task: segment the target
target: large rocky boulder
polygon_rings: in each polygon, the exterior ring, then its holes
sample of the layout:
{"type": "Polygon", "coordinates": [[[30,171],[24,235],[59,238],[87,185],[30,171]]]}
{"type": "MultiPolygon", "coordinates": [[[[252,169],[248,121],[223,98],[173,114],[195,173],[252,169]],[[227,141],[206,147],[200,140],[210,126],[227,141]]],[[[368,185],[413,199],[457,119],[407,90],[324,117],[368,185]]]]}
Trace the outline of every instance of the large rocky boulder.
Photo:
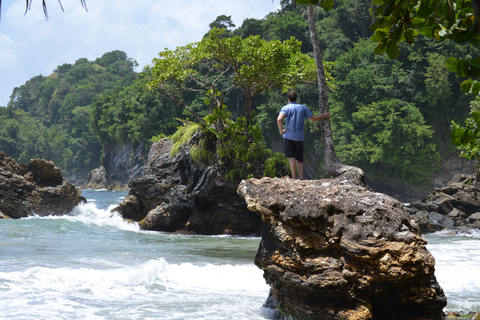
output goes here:
{"type": "Polygon", "coordinates": [[[275,307],[288,317],[296,319],[375,319],[379,320],[442,319],[442,310],[447,300],[434,275],[435,258],[426,250],[426,240],[421,236],[419,228],[405,211],[403,203],[386,195],[377,193],[349,181],[325,180],[300,181],[282,178],[241,181],[237,191],[246,201],[249,209],[257,213],[266,224],[255,262],[264,272],[264,276],[271,289],[266,306],[275,307]]]}
{"type": "Polygon", "coordinates": [[[170,154],[172,149],[171,141],[167,139],[162,139],[151,146],[146,164],[140,177],[132,181],[129,185],[129,192],[120,205],[114,209],[127,219],[138,221],[142,229],[161,231],[206,234],[260,235],[262,222],[260,218],[246,208],[245,202],[236,192],[236,186],[225,181],[214,167],[195,163],[190,156],[188,146],[183,147],[173,158],[170,154]]]}
{"type": "Polygon", "coordinates": [[[107,182],[107,173],[105,168],[102,164],[102,166],[91,171],[88,176],[86,180],[82,185],[81,187],[83,188],[100,189],[106,189],[108,185],[107,182]]]}
{"type": "Polygon", "coordinates": [[[414,201],[406,207],[407,211],[411,214],[412,218],[419,226],[422,232],[425,233],[438,231],[446,228],[451,229],[463,229],[480,228],[480,191],[475,187],[475,177],[462,174],[456,174],[446,186],[439,188],[435,188],[433,192],[418,201],[414,201]]]}
{"type": "Polygon", "coordinates": [[[27,164],[19,164],[13,159],[9,157],[3,152],[0,151],[0,212],[2,217],[15,219],[25,217],[34,214],[41,216],[52,215],[61,215],[70,213],[75,206],[85,199],[81,197],[81,190],[76,188],[64,179],[59,169],[52,162],[41,159],[33,159],[27,164]]]}

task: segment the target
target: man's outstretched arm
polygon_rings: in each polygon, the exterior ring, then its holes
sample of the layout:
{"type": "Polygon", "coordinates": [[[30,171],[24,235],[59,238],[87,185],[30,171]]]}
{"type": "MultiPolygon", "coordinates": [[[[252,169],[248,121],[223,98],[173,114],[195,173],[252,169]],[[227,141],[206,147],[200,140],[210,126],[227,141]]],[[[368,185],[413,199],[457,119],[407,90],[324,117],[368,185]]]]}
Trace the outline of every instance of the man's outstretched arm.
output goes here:
{"type": "Polygon", "coordinates": [[[314,122],[329,118],[330,118],[330,112],[329,114],[328,112],[324,114],[319,116],[313,116],[308,119],[314,122]]]}

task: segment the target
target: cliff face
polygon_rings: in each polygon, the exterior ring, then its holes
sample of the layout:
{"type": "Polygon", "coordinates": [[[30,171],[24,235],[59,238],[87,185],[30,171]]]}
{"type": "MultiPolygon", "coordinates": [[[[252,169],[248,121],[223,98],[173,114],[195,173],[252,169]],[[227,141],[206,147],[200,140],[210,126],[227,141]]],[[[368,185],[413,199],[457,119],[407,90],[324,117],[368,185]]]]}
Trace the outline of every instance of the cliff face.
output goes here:
{"type": "Polygon", "coordinates": [[[146,162],[148,152],[142,144],[138,146],[134,146],[130,143],[125,144],[126,145],[113,144],[105,148],[105,154],[104,154],[101,167],[91,171],[85,182],[81,183],[81,187],[84,188],[104,189],[113,190],[126,189],[130,181],[140,177],[142,169],[146,162]]]}
{"type": "Polygon", "coordinates": [[[81,191],[64,179],[59,169],[51,162],[41,159],[33,159],[27,164],[20,164],[0,151],[0,216],[4,218],[22,218],[34,214],[41,216],[69,214],[76,205],[85,200],[81,195],[81,191]]]}
{"type": "Polygon", "coordinates": [[[129,193],[118,207],[114,209],[125,218],[139,221],[142,229],[160,231],[211,234],[259,235],[262,223],[260,218],[246,208],[244,200],[236,192],[236,186],[227,183],[217,172],[214,167],[197,164],[191,159],[188,146],[184,147],[174,158],[170,156],[172,146],[170,140],[163,139],[151,145],[148,160],[139,178],[133,180],[129,185],[129,193]]]}
{"type": "Polygon", "coordinates": [[[256,212],[266,224],[255,262],[264,272],[264,276],[271,289],[268,305],[295,319],[390,319],[442,319],[442,310],[446,303],[446,298],[434,275],[434,259],[425,247],[426,241],[421,237],[419,228],[406,213],[402,203],[386,195],[373,192],[366,188],[347,181],[327,180],[299,181],[301,180],[263,178],[244,181],[238,186],[238,192],[246,201],[249,209],[256,212]]]}

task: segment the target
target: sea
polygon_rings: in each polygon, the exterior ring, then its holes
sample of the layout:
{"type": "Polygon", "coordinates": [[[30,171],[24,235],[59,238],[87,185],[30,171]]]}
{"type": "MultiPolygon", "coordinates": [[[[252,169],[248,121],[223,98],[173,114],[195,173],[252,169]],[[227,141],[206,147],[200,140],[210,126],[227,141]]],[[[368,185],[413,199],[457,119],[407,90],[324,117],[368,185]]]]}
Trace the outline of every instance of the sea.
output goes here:
{"type": "MultiPolygon", "coordinates": [[[[261,239],[256,237],[185,235],[140,230],[137,224],[127,222],[111,211],[125,196],[128,192],[84,189],[81,194],[89,201],[76,207],[69,215],[42,217],[34,216],[16,220],[0,219],[0,319],[31,320],[84,319],[93,320],[107,319],[218,320],[232,319],[239,320],[275,319],[276,314],[262,306],[267,299],[269,288],[263,277],[263,272],[252,263],[261,239]]],[[[436,276],[448,299],[447,311],[463,312],[480,311],[480,232],[461,233],[445,232],[426,235],[429,250],[436,259],[436,276]]]]}

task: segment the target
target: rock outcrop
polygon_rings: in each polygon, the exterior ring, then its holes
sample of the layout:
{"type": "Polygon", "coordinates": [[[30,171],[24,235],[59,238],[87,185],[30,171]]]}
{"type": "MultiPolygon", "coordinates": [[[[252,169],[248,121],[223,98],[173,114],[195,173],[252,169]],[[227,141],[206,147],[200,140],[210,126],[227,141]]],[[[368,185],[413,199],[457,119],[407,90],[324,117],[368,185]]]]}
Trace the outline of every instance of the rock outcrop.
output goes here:
{"type": "Polygon", "coordinates": [[[41,159],[33,159],[27,164],[19,164],[13,159],[9,157],[3,152],[0,151],[0,215],[5,218],[9,217],[15,219],[25,217],[34,214],[41,216],[52,215],[61,215],[70,213],[75,206],[85,199],[81,195],[81,190],[76,188],[64,179],[60,171],[52,162],[41,159]]]}
{"type": "Polygon", "coordinates": [[[146,162],[148,151],[142,144],[135,146],[130,143],[123,145],[115,144],[105,147],[105,152],[102,161],[102,166],[91,171],[87,179],[79,185],[83,188],[103,189],[114,190],[123,190],[127,188],[129,182],[141,176],[141,172],[146,162]]]}
{"type": "Polygon", "coordinates": [[[221,177],[213,167],[199,164],[191,159],[188,146],[184,147],[174,158],[170,155],[172,147],[170,140],[162,139],[151,146],[147,163],[143,169],[141,177],[133,180],[129,185],[129,192],[120,205],[114,209],[127,219],[138,221],[142,229],[161,231],[206,234],[260,235],[262,222],[260,218],[246,208],[245,202],[236,192],[236,185],[229,184],[221,177]]]}
{"type": "Polygon", "coordinates": [[[102,166],[98,168],[91,171],[88,176],[85,183],[82,184],[82,188],[101,189],[106,189],[108,185],[107,182],[107,173],[105,168],[102,164],[102,166]]]}
{"type": "Polygon", "coordinates": [[[298,180],[261,178],[242,181],[237,190],[246,201],[249,209],[257,213],[266,224],[255,262],[264,272],[264,276],[271,289],[266,305],[276,308],[289,317],[296,319],[341,319],[358,320],[373,319],[377,320],[442,319],[442,310],[446,303],[446,298],[434,275],[435,258],[426,250],[426,240],[421,236],[419,228],[405,211],[404,205],[397,200],[348,181],[330,180],[302,181],[298,180]]]}
{"type": "Polygon", "coordinates": [[[422,232],[425,233],[438,231],[447,228],[463,229],[480,228],[480,192],[475,186],[475,180],[473,176],[469,176],[462,174],[456,174],[446,187],[439,188],[435,188],[432,193],[428,195],[419,201],[415,201],[408,205],[406,209],[411,215],[413,220],[419,225],[422,232]]]}

